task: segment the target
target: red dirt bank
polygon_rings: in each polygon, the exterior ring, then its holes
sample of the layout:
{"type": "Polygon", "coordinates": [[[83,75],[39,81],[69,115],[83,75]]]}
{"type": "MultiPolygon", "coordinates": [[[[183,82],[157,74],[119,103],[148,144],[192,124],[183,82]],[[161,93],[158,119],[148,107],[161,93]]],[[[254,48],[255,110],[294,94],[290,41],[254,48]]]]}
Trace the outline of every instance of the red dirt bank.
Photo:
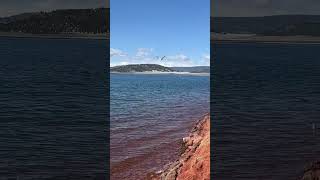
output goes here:
{"type": "Polygon", "coordinates": [[[146,179],[157,180],[210,180],[210,116],[206,115],[202,120],[200,120],[192,130],[188,137],[183,138],[183,142],[182,153],[179,159],[173,163],[169,164],[166,169],[158,174],[151,175],[146,179]]]}
{"type": "Polygon", "coordinates": [[[314,162],[309,165],[305,168],[304,174],[302,178],[302,180],[319,180],[320,178],[320,161],[316,161],[318,162],[314,162]]]}

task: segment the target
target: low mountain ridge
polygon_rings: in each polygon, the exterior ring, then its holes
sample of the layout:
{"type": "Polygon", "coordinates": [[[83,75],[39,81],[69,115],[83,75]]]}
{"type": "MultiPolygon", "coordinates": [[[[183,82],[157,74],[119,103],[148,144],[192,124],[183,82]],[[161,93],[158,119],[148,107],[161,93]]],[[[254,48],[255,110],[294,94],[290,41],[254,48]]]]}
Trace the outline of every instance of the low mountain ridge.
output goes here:
{"type": "Polygon", "coordinates": [[[110,71],[113,72],[153,72],[151,71],[160,72],[174,72],[174,70],[170,68],[156,64],[129,64],[131,65],[115,66],[110,68],[110,71]]]}
{"type": "Polygon", "coordinates": [[[43,12],[25,13],[13,16],[2,18],[0,18],[0,32],[22,33],[39,34],[50,34],[73,33],[84,33],[101,34],[109,32],[109,8],[98,8],[96,9],[71,9],[57,10],[49,12],[43,12]]]}
{"type": "Polygon", "coordinates": [[[254,34],[264,36],[295,36],[299,35],[312,36],[320,36],[320,15],[274,15],[276,16],[252,17],[211,17],[211,32],[217,33],[240,34],[254,34]]]}
{"type": "Polygon", "coordinates": [[[110,67],[110,71],[113,72],[125,72],[123,73],[130,72],[180,72],[199,73],[210,73],[210,67],[208,66],[204,66],[184,67],[166,67],[161,65],[155,64],[132,64],[128,65],[125,65],[110,67]]]}
{"type": "Polygon", "coordinates": [[[210,66],[196,66],[192,67],[169,67],[172,69],[179,72],[183,72],[198,73],[210,73],[210,66]]]}

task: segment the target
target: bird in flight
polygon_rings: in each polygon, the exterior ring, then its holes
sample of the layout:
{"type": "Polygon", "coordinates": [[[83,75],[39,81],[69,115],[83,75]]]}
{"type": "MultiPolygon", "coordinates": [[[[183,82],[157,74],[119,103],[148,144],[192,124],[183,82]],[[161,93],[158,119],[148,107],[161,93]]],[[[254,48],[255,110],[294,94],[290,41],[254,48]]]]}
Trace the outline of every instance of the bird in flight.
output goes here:
{"type": "Polygon", "coordinates": [[[163,61],[164,59],[165,61],[166,56],[161,57],[161,58],[158,56],[156,56],[155,59],[163,61]]]}

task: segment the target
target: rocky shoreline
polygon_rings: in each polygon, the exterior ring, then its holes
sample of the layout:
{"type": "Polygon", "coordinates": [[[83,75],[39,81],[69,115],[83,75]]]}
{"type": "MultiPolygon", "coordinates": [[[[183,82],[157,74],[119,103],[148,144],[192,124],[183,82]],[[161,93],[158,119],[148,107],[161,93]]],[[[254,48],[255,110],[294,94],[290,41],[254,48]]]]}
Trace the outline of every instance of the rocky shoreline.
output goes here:
{"type": "Polygon", "coordinates": [[[183,141],[181,149],[181,153],[180,158],[176,161],[169,164],[165,167],[163,171],[161,171],[154,173],[148,175],[147,179],[156,180],[186,180],[190,179],[205,180],[210,180],[210,115],[205,115],[204,118],[197,122],[195,127],[193,128],[188,137],[183,138],[183,141]]]}
{"type": "Polygon", "coordinates": [[[317,162],[314,162],[306,166],[303,174],[304,174],[301,180],[319,180],[320,178],[320,161],[315,161],[317,162]]]}

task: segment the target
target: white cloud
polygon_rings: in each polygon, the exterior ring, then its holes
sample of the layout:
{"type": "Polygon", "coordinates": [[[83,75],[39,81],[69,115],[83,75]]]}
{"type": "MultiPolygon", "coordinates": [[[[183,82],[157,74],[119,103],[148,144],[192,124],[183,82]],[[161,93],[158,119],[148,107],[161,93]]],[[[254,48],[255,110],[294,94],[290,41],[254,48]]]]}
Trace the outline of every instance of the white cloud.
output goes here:
{"type": "Polygon", "coordinates": [[[172,55],[166,55],[165,59],[160,60],[164,55],[160,54],[156,54],[153,49],[154,48],[138,48],[134,54],[135,55],[129,55],[126,53],[118,49],[115,49],[111,48],[111,57],[114,56],[119,56],[116,58],[111,58],[111,62],[110,66],[124,65],[131,64],[158,64],[169,67],[184,67],[202,65],[207,65],[210,60],[210,55],[204,55],[197,60],[193,59],[182,53],[180,53],[172,55]],[[206,59],[208,60],[203,60],[206,59]]]}
{"type": "Polygon", "coordinates": [[[208,54],[204,54],[202,57],[203,60],[211,62],[210,61],[210,55],[208,54]]]}
{"type": "Polygon", "coordinates": [[[189,59],[186,55],[182,54],[176,54],[178,55],[170,56],[167,58],[174,61],[179,61],[186,62],[190,61],[190,57],[189,59]]]}
{"type": "Polygon", "coordinates": [[[116,56],[120,56],[121,57],[127,56],[127,54],[121,50],[119,49],[110,48],[110,57],[116,56]]]}
{"type": "Polygon", "coordinates": [[[139,57],[145,57],[151,55],[153,51],[153,48],[138,48],[137,51],[136,56],[139,57]]]}
{"type": "Polygon", "coordinates": [[[169,56],[165,59],[164,59],[162,63],[163,63],[163,65],[171,67],[178,66],[193,66],[195,65],[189,57],[185,55],[180,53],[180,54],[173,55],[169,56]]]}

